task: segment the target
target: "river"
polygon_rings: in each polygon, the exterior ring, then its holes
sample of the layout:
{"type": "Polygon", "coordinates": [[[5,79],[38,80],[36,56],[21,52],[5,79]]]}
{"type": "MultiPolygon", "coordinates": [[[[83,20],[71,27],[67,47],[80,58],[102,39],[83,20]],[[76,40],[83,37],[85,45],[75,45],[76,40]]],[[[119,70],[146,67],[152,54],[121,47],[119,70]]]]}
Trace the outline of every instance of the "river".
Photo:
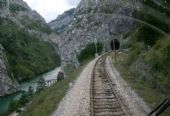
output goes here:
{"type": "MultiPolygon", "coordinates": [[[[30,86],[32,86],[34,89],[35,91],[37,87],[37,83],[39,79],[39,78],[43,76],[44,79],[45,77],[45,80],[49,80],[53,77],[57,77],[59,70],[60,72],[60,67],[58,67],[53,70],[49,72],[44,74],[41,76],[39,76],[28,81],[22,82],[19,87],[21,91],[22,90],[27,91],[30,86]]],[[[13,94],[5,97],[1,97],[0,100],[0,113],[6,112],[8,110],[8,106],[10,102],[10,101],[15,100],[20,98],[21,94],[22,93],[15,93],[17,94],[13,94]]]]}

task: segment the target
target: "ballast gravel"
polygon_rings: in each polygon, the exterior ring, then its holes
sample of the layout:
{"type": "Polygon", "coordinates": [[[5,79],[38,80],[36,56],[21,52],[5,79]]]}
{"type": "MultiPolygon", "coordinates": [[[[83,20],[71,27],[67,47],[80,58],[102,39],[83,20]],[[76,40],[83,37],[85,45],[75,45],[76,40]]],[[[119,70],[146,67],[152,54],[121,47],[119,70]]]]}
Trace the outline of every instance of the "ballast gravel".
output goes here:
{"type": "Polygon", "coordinates": [[[60,103],[56,111],[53,112],[52,116],[90,116],[90,86],[91,78],[93,70],[93,68],[98,58],[95,59],[89,63],[81,73],[79,77],[77,79],[73,85],[71,84],[70,83],[71,87],[70,89],[67,93],[63,99],[60,103]]]}

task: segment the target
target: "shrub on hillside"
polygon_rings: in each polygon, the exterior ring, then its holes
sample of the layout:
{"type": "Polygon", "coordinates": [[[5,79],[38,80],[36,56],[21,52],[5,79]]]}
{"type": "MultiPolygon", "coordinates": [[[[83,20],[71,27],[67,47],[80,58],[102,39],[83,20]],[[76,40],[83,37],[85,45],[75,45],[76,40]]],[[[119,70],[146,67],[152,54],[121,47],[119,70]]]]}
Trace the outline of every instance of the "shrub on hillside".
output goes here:
{"type": "MultiPolygon", "coordinates": [[[[89,44],[80,52],[81,53],[77,55],[78,60],[80,63],[90,58],[96,57],[95,56],[96,51],[95,44],[93,43],[89,44]]],[[[101,43],[97,43],[97,50],[98,54],[102,54],[101,53],[103,49],[103,44],[101,43]]]]}
{"type": "Polygon", "coordinates": [[[128,55],[127,63],[130,64],[136,60],[139,56],[138,55],[143,52],[144,48],[145,50],[145,45],[142,43],[137,43],[133,45],[132,46],[129,51],[130,51],[128,55]]]}
{"type": "Polygon", "coordinates": [[[36,92],[39,92],[45,89],[45,85],[46,83],[44,78],[42,76],[38,81],[36,92]]]}
{"type": "Polygon", "coordinates": [[[168,93],[170,92],[169,90],[170,86],[169,82],[170,84],[170,70],[169,72],[170,66],[170,40],[168,39],[163,39],[159,41],[158,41],[151,50],[150,50],[145,54],[145,58],[144,58],[147,63],[151,66],[151,71],[154,72],[154,76],[156,87],[156,89],[163,93],[168,93]]]}
{"type": "MultiPolygon", "coordinates": [[[[149,25],[141,24],[138,29],[138,32],[136,34],[136,39],[137,37],[138,41],[141,41],[145,43],[145,45],[153,46],[159,38],[160,37],[165,36],[162,33],[157,30],[155,30],[155,29],[148,26],[149,25]]],[[[147,14],[143,14],[143,13],[138,12],[135,14],[133,15],[137,15],[136,14],[138,15],[133,17],[135,17],[151,25],[152,25],[157,28],[160,29],[160,30],[168,33],[170,31],[170,27],[164,22],[163,22],[155,17],[147,14]]]]}
{"type": "Polygon", "coordinates": [[[63,72],[59,72],[58,76],[57,77],[57,81],[60,81],[64,79],[64,73],[63,72]]]}
{"type": "Polygon", "coordinates": [[[16,100],[12,100],[14,101],[11,101],[8,107],[10,113],[11,112],[17,110],[18,107],[20,107],[20,105],[18,101],[16,100]]]}

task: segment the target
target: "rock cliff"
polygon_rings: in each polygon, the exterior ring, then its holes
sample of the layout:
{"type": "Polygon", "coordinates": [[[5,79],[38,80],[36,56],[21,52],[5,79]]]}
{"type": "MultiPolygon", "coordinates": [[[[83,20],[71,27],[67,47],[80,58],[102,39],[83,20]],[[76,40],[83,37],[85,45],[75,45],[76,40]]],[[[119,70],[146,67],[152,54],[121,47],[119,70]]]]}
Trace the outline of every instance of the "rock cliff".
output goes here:
{"type": "Polygon", "coordinates": [[[85,48],[87,44],[92,43],[94,42],[95,38],[96,38],[98,42],[100,42],[104,43],[104,45],[105,49],[109,49],[111,48],[110,43],[113,39],[118,39],[121,43],[123,34],[130,30],[134,25],[134,23],[130,18],[126,18],[131,16],[134,11],[134,7],[131,5],[134,5],[138,3],[134,0],[130,0],[130,2],[126,0],[119,0],[121,1],[115,0],[81,0],[80,4],[78,5],[73,14],[75,14],[70,17],[69,18],[70,14],[65,13],[49,24],[52,28],[59,30],[58,32],[63,32],[59,34],[62,36],[62,40],[60,41],[59,46],[61,54],[62,62],[65,64],[73,64],[76,66],[78,66],[77,56],[83,48],[85,48]],[[65,24],[69,21],[68,20],[72,22],[64,28],[64,33],[63,30],[59,28],[58,27],[65,24]],[[52,26],[51,24],[56,24],[52,26]],[[62,24],[61,22],[62,19],[62,24]]]}
{"type": "Polygon", "coordinates": [[[50,27],[59,33],[63,33],[68,26],[74,21],[75,13],[74,15],[75,9],[74,8],[69,10],[65,12],[63,13],[65,14],[60,15],[53,21],[52,21],[49,23],[50,27]]]}
{"type": "Polygon", "coordinates": [[[6,67],[8,63],[5,53],[5,51],[1,44],[0,45],[0,96],[2,96],[13,93],[18,91],[17,86],[18,88],[18,82],[17,84],[16,80],[12,80],[12,79],[8,77],[7,71],[7,67],[6,67]]]}

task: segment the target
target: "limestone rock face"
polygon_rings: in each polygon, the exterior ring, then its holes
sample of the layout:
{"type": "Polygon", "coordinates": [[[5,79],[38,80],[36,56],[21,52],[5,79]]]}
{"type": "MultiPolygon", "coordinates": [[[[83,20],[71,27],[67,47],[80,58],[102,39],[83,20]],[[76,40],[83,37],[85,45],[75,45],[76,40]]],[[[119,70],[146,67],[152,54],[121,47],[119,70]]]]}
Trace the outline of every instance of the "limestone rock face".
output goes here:
{"type": "MultiPolygon", "coordinates": [[[[114,38],[119,40],[121,43],[123,34],[130,30],[134,25],[134,21],[127,17],[130,17],[134,11],[134,7],[137,2],[132,0],[81,0],[80,4],[78,5],[73,14],[74,14],[73,17],[70,17],[71,23],[65,27],[64,28],[65,31],[61,30],[62,33],[60,33],[62,39],[59,44],[61,55],[62,62],[65,64],[73,64],[76,66],[78,65],[77,56],[83,48],[85,48],[89,43],[93,43],[96,38],[98,42],[100,42],[104,44],[104,48],[109,50],[111,46],[110,47],[110,43],[114,38]]],[[[62,19],[62,24],[67,24],[67,20],[65,23],[65,19],[69,14],[65,13],[57,18],[61,20],[56,20],[50,23],[51,28],[57,29],[61,29],[59,28],[58,28],[62,19]],[[53,27],[51,24],[54,24],[53,27]]]]}
{"type": "Polygon", "coordinates": [[[74,8],[69,10],[65,12],[63,13],[65,14],[60,15],[54,20],[49,23],[50,27],[55,30],[59,33],[61,33],[65,31],[65,27],[66,28],[70,25],[73,20],[74,22],[75,13],[74,15],[75,9],[74,8]]]}
{"type": "Polygon", "coordinates": [[[6,65],[7,65],[7,60],[4,49],[3,48],[0,43],[0,96],[4,96],[8,94],[11,94],[18,91],[17,86],[18,88],[18,83],[16,83],[16,81],[11,79],[8,77],[6,65]]]}

